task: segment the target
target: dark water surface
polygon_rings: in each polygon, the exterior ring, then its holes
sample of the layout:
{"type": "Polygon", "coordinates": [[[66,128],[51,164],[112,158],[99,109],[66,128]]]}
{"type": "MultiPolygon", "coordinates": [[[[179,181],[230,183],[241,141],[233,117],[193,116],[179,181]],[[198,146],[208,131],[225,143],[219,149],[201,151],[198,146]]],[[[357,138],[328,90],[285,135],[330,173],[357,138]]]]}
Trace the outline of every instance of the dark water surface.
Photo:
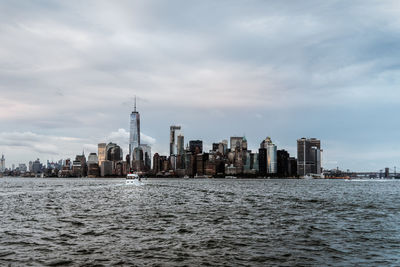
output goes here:
{"type": "Polygon", "coordinates": [[[126,186],[122,179],[44,179],[2,178],[0,182],[0,265],[146,265],[177,266],[217,265],[236,266],[241,265],[268,266],[273,265],[334,266],[400,266],[400,181],[359,181],[299,180],[147,180],[145,187],[126,186]]]}

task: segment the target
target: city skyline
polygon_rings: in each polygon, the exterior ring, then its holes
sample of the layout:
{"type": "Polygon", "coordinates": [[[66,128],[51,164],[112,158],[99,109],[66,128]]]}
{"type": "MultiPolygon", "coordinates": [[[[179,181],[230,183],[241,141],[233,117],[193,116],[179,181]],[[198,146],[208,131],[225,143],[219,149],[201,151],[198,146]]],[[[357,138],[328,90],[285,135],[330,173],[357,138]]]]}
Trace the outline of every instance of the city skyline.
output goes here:
{"type": "Polygon", "coordinates": [[[400,163],[400,145],[397,141],[400,128],[391,118],[398,112],[398,34],[400,26],[397,2],[354,1],[350,3],[343,1],[289,3],[270,1],[254,1],[250,4],[238,1],[222,2],[205,1],[197,2],[107,2],[43,1],[39,3],[2,1],[0,8],[3,12],[0,21],[0,76],[2,80],[0,87],[0,153],[5,155],[7,167],[38,158],[56,160],[73,156],[82,151],[96,152],[98,142],[113,142],[121,145],[126,155],[128,151],[129,121],[134,95],[138,95],[139,106],[145,121],[140,138],[142,142],[151,145],[153,151],[168,156],[170,148],[168,128],[172,125],[180,125],[184,129],[185,141],[201,139],[209,151],[212,143],[234,136],[246,136],[250,150],[257,150],[260,141],[270,136],[278,148],[284,148],[292,155],[296,155],[296,139],[303,137],[316,137],[323,141],[323,167],[329,169],[338,167],[358,171],[377,171],[386,167],[392,168],[400,163]]]}

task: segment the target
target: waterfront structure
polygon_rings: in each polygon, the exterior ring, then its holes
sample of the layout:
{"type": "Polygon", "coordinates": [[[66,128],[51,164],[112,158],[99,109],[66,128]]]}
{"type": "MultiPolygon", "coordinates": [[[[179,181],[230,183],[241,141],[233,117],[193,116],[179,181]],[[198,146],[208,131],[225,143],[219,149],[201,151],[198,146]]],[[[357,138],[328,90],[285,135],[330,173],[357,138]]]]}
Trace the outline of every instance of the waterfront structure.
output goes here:
{"type": "Polygon", "coordinates": [[[3,154],[0,160],[0,172],[5,172],[5,158],[3,154]]]}
{"type": "Polygon", "coordinates": [[[321,144],[319,139],[313,138],[308,139],[306,138],[302,138],[297,140],[297,154],[298,158],[297,165],[297,171],[298,175],[303,176],[310,174],[321,174],[322,169],[321,162],[321,144]]]}
{"type": "Polygon", "coordinates": [[[106,160],[106,143],[99,143],[98,146],[98,163],[100,167],[102,163],[102,162],[106,160]]]}
{"type": "Polygon", "coordinates": [[[174,125],[170,126],[170,155],[175,155],[177,152],[176,133],[176,131],[181,130],[181,126],[177,126],[174,125]]]}
{"type": "Polygon", "coordinates": [[[136,109],[136,97],[135,95],[134,110],[130,116],[130,127],[129,148],[129,152],[130,158],[133,162],[133,160],[139,160],[134,156],[135,149],[139,147],[140,145],[140,115],[138,111],[136,109]]]}

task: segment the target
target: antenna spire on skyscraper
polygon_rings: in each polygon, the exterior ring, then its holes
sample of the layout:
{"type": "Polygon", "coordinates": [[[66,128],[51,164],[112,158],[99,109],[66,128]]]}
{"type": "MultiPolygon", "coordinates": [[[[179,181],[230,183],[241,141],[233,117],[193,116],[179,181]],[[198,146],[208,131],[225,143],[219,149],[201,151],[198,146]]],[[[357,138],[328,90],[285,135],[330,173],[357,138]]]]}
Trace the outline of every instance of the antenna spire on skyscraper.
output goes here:
{"type": "Polygon", "coordinates": [[[134,112],[136,112],[136,94],[134,97],[134,112]]]}

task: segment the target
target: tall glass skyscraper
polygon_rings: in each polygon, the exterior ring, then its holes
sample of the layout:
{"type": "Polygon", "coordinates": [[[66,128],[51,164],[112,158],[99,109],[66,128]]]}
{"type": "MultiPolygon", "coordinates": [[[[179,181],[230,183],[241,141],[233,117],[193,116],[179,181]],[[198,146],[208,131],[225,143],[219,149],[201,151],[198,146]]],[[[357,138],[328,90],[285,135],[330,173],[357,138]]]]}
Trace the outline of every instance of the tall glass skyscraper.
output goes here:
{"type": "Polygon", "coordinates": [[[140,146],[140,116],[139,112],[136,111],[136,98],[135,96],[134,111],[131,113],[130,118],[130,131],[129,148],[129,152],[131,160],[135,159],[134,158],[134,149],[140,146]]]}
{"type": "Polygon", "coordinates": [[[272,141],[270,137],[267,137],[260,145],[261,149],[265,149],[266,150],[265,154],[266,160],[266,172],[269,173],[273,174],[277,173],[277,147],[276,145],[272,143],[272,141]]]}

